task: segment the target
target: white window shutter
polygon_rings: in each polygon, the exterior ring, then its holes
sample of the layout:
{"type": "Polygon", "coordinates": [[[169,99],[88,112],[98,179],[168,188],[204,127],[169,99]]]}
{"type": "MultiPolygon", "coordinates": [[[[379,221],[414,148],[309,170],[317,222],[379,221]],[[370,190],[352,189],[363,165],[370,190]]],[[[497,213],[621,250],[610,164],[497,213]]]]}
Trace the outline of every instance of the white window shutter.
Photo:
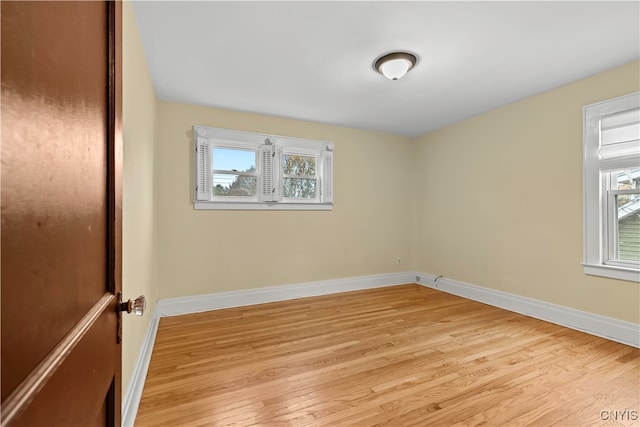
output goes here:
{"type": "Polygon", "coordinates": [[[322,203],[333,203],[333,152],[329,151],[324,151],[322,155],[323,158],[322,163],[323,167],[322,176],[322,203]]]}
{"type": "Polygon", "coordinates": [[[272,165],[272,201],[282,201],[283,197],[283,165],[282,161],[283,157],[283,152],[282,147],[277,146],[273,146],[272,165]]]}
{"type": "Polygon", "coordinates": [[[273,164],[272,160],[273,154],[273,145],[266,145],[259,148],[260,165],[260,172],[258,186],[258,201],[273,201],[273,175],[272,168],[273,164]]]}
{"type": "Polygon", "coordinates": [[[258,196],[258,201],[282,201],[282,148],[274,145],[265,145],[259,149],[261,166],[258,196]]]}
{"type": "Polygon", "coordinates": [[[211,152],[208,140],[205,138],[197,137],[196,150],[196,200],[207,201],[211,200],[211,152]]]}

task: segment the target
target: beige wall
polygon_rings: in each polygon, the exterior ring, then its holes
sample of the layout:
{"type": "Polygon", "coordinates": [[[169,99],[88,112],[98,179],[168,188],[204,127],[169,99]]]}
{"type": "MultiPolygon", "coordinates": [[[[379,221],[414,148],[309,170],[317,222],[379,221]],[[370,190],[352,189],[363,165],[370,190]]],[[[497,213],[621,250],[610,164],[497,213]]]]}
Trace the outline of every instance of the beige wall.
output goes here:
{"type": "Polygon", "coordinates": [[[412,205],[411,178],[412,142],[407,138],[372,132],[273,117],[160,101],[157,130],[156,165],[159,298],[165,298],[357,276],[403,271],[411,268],[410,224],[408,220],[412,205]],[[247,131],[332,141],[335,145],[335,206],[333,211],[195,211],[192,204],[193,160],[192,126],[196,124],[247,131]],[[403,265],[395,265],[399,256],[403,265]]]}
{"type": "Polygon", "coordinates": [[[477,116],[418,138],[414,165],[418,197],[414,217],[414,257],[417,270],[574,308],[637,323],[640,319],[640,284],[584,275],[582,267],[582,106],[639,90],[639,62],[635,62],[477,116]]]}
{"type": "Polygon", "coordinates": [[[629,321],[639,322],[640,288],[636,283],[585,276],[582,271],[582,106],[638,90],[638,62],[627,65],[509,105],[415,139],[353,129],[219,109],[166,102],[158,103],[156,162],[159,298],[166,298],[363,275],[416,270],[629,321]],[[196,211],[192,208],[192,128],[193,124],[334,141],[336,148],[336,202],[333,212],[196,211]],[[397,257],[402,258],[402,266],[395,265],[397,257]],[[383,173],[375,169],[382,164],[383,173]]]}
{"type": "Polygon", "coordinates": [[[157,271],[156,267],[154,197],[154,139],[156,115],[156,101],[131,5],[127,1],[123,5],[123,128],[124,150],[123,183],[123,281],[124,299],[134,298],[143,293],[147,298],[147,313],[142,317],[128,315],[123,317],[123,370],[122,381],[124,394],[129,385],[136,358],[141,347],[157,299],[156,284],[157,271]]]}

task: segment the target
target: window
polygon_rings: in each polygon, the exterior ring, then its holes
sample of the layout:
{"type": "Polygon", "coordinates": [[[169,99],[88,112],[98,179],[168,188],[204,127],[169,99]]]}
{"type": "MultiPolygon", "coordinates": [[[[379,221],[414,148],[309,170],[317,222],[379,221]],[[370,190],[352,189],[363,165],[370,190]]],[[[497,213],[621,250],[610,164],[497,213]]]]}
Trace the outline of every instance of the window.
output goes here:
{"type": "Polygon", "coordinates": [[[218,200],[251,197],[253,200],[257,194],[257,154],[255,150],[243,149],[224,148],[220,146],[215,146],[211,148],[213,164],[213,199],[218,200]]]}
{"type": "Polygon", "coordinates": [[[195,209],[229,209],[302,210],[306,209],[321,210],[331,210],[333,205],[333,146],[330,142],[268,135],[199,126],[194,126],[195,144],[195,209]]]}
{"type": "Polygon", "coordinates": [[[316,165],[319,157],[311,155],[297,154],[286,151],[283,155],[283,176],[284,180],[283,193],[283,197],[289,201],[312,200],[317,200],[319,193],[317,184],[318,180],[316,165]]]}
{"type": "Polygon", "coordinates": [[[584,273],[640,282],[640,92],[587,106],[584,110],[584,273]]]}

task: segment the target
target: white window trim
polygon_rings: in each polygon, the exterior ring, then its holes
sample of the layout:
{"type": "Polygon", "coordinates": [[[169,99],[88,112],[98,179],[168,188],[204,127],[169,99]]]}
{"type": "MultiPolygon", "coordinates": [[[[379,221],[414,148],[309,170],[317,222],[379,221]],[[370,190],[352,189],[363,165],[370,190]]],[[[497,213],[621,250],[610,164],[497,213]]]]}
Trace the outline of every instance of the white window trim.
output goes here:
{"type": "MultiPolygon", "coordinates": [[[[603,194],[606,187],[606,178],[601,177],[601,162],[599,157],[600,143],[600,121],[602,117],[612,114],[640,107],[640,92],[585,106],[583,110],[583,181],[584,249],[583,268],[585,274],[600,276],[636,282],[640,282],[640,269],[630,263],[626,265],[620,262],[607,262],[610,244],[609,237],[607,219],[612,215],[607,215],[605,211],[609,203],[607,194],[603,194]]],[[[609,162],[613,165],[619,163],[623,165],[625,158],[619,161],[615,158],[609,162]]]]}
{"type": "Polygon", "coordinates": [[[194,209],[199,210],[320,210],[325,211],[333,209],[333,144],[325,141],[271,135],[195,125],[193,129],[195,150],[193,195],[194,199],[194,209]],[[228,197],[224,198],[213,196],[211,154],[213,147],[256,150],[257,156],[256,172],[258,176],[258,188],[256,197],[228,197]],[[297,199],[283,198],[281,194],[284,177],[280,160],[272,160],[279,168],[279,174],[270,174],[262,169],[266,160],[262,158],[266,151],[279,157],[284,154],[298,154],[316,157],[316,169],[317,195],[316,199],[297,199]],[[264,185],[273,185],[276,193],[272,196],[264,196],[261,179],[267,179],[264,185]],[[209,164],[201,158],[198,150],[203,144],[209,164]],[[279,193],[275,188],[280,188],[279,193]]]}
{"type": "Polygon", "coordinates": [[[298,202],[294,203],[282,202],[217,202],[195,201],[193,206],[197,210],[272,210],[276,211],[285,210],[305,210],[328,211],[333,210],[333,205],[324,203],[315,203],[311,204],[298,202]]]}

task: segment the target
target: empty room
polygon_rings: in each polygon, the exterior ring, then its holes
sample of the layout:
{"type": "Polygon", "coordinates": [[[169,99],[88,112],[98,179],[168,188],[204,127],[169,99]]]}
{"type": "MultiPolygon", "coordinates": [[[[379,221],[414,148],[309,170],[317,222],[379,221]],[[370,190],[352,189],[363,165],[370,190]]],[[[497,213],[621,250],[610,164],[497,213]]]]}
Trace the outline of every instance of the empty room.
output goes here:
{"type": "Polygon", "coordinates": [[[43,3],[2,1],[2,425],[247,426],[640,426],[640,3],[636,1],[501,2],[427,1],[396,2],[374,1],[140,1],[43,3]]]}

